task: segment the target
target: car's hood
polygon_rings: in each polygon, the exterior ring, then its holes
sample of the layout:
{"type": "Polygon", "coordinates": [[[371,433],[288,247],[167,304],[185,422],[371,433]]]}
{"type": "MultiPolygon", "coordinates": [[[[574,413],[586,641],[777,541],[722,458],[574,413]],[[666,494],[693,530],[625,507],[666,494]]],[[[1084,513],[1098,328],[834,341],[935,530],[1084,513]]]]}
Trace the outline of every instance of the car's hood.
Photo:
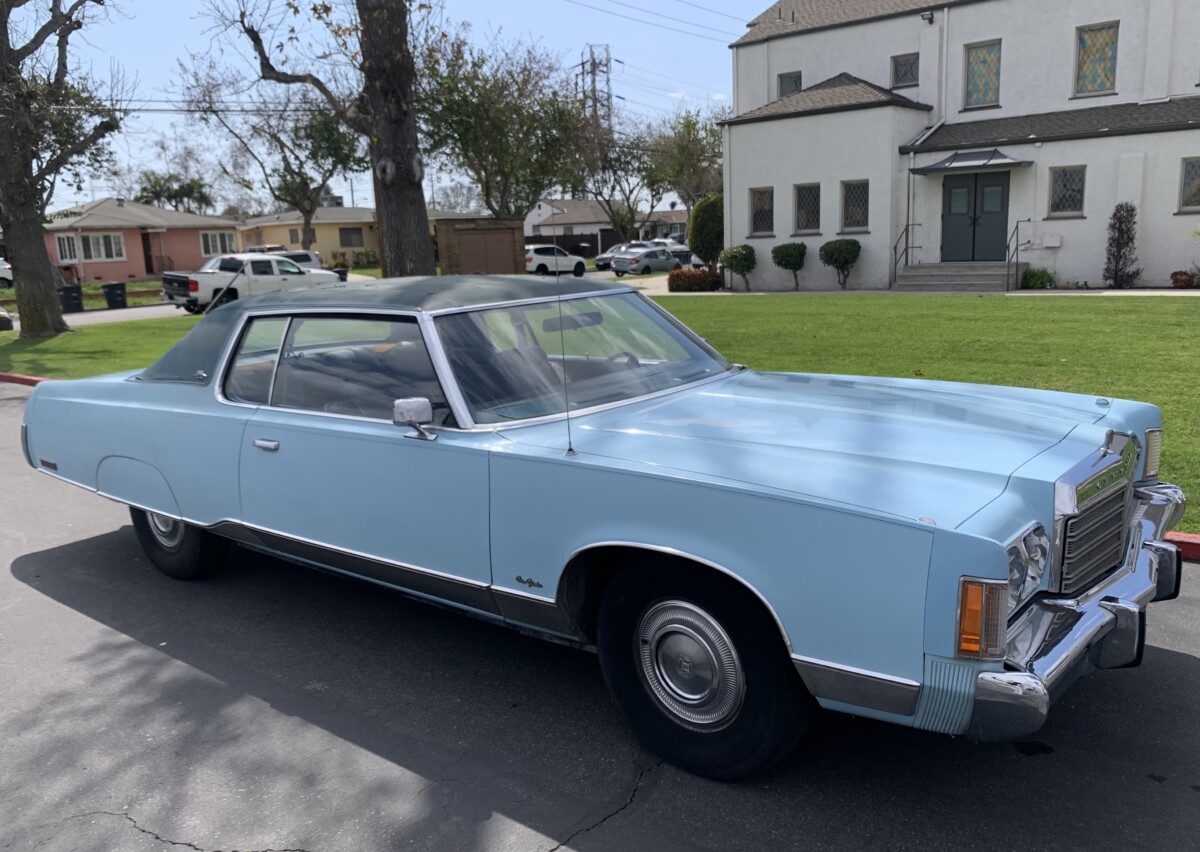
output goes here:
{"type": "MultiPolygon", "coordinates": [[[[1100,419],[1091,398],[1045,391],[921,381],[793,374],[765,374],[748,371],[669,395],[578,417],[570,421],[575,452],[707,480],[749,486],[863,508],[910,519],[929,518],[944,527],[955,527],[1003,491],[1011,473],[1028,460],[1062,440],[1077,424],[1100,419]]],[[[557,445],[564,430],[561,423],[505,431],[505,436],[524,444],[557,445]]]]}

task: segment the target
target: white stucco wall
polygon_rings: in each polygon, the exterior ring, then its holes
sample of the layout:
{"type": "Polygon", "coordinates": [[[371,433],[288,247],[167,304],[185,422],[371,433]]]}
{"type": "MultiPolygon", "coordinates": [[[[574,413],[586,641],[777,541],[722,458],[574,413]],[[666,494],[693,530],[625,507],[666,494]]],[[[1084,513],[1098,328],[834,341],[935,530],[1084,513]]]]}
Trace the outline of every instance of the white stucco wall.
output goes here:
{"type": "Polygon", "coordinates": [[[549,217],[561,211],[545,201],[537,203],[534,209],[529,212],[525,218],[524,223],[524,236],[532,236],[534,232],[533,227],[540,224],[549,217]]]}
{"type": "MultiPolygon", "coordinates": [[[[846,236],[859,240],[863,251],[849,278],[848,289],[885,289],[888,285],[892,248],[904,210],[903,181],[897,181],[898,145],[915,135],[928,119],[924,111],[885,107],[730,126],[726,128],[725,215],[726,245],[747,244],[755,247],[757,266],[750,278],[754,290],[792,290],[792,274],[773,266],[770,251],[777,244],[803,241],[807,246],[805,265],[800,274],[801,290],[836,290],[836,272],[820,263],[818,249],[823,243],[846,236]],[[842,181],[870,180],[868,231],[840,234],[842,181]],[[821,233],[794,235],[794,185],[820,183],[821,187],[821,233]],[[775,225],[772,235],[751,235],[750,189],[766,187],[774,189],[775,225]]],[[[740,289],[740,277],[733,282],[740,289]]]]}
{"type": "MultiPolygon", "coordinates": [[[[1188,240],[1188,234],[1200,225],[1200,214],[1178,215],[1182,158],[1200,156],[1200,129],[1189,131],[1023,145],[1002,145],[1003,152],[1017,159],[1032,161],[1035,165],[1011,171],[1009,231],[1022,219],[1033,220],[1021,225],[1022,261],[1054,271],[1061,281],[1089,282],[1089,286],[1101,286],[1109,216],[1118,202],[1131,201],[1139,206],[1138,253],[1145,285],[1168,286],[1170,272],[1200,263],[1200,240],[1188,240]],[[1087,166],[1083,218],[1049,217],[1050,169],[1056,166],[1087,166]],[[1046,247],[1047,237],[1060,239],[1060,247],[1046,247]]],[[[940,261],[942,194],[941,176],[915,176],[914,241],[923,248],[914,255],[914,262],[933,263],[940,261]]],[[[917,154],[916,165],[927,165],[946,157],[946,152],[917,154]]]]}

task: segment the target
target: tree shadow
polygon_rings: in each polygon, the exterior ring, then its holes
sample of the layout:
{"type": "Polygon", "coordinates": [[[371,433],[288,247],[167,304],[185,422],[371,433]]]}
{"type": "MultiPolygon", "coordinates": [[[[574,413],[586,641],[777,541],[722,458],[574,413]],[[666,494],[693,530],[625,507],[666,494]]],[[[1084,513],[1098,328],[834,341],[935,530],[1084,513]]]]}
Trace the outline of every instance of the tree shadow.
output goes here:
{"type": "MultiPolygon", "coordinates": [[[[492,849],[497,815],[540,836],[535,847],[697,849],[888,846],[957,849],[974,839],[993,847],[1072,848],[1090,838],[1101,846],[1184,848],[1195,839],[1200,814],[1200,735],[1193,719],[1200,663],[1190,656],[1150,646],[1142,669],[1100,674],[1077,684],[1053,712],[1048,726],[1028,743],[983,745],[830,713],[822,716],[792,759],[765,775],[737,784],[718,784],[670,768],[637,744],[605,688],[594,656],[412,601],[378,588],[233,548],[226,569],[203,584],[172,581],[150,568],[128,529],[19,557],[11,568],[18,582],[116,632],[80,647],[72,664],[86,670],[86,685],[52,690],[0,731],[6,741],[39,743],[18,752],[9,771],[53,785],[54,796],[23,789],[5,801],[29,826],[61,821],[64,802],[85,802],[97,789],[154,791],[144,806],[162,837],[183,838],[197,798],[213,786],[268,785],[274,800],[310,802],[336,780],[337,794],[320,802],[324,825],[360,823],[361,848],[492,849]],[[294,737],[295,752],[260,744],[294,737]],[[326,734],[358,748],[329,748],[326,734]]],[[[243,848],[302,840],[297,822],[276,826],[265,817],[235,836],[243,848]]]]}

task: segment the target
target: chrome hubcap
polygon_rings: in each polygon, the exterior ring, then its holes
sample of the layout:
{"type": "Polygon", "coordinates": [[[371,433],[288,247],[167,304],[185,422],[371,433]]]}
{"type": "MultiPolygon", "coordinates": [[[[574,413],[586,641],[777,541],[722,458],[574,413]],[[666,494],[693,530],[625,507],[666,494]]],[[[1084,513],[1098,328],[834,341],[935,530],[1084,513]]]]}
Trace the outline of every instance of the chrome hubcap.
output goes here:
{"type": "Polygon", "coordinates": [[[148,516],[151,533],[159,544],[165,549],[174,550],[178,548],[182,541],[185,529],[182,522],[166,516],[150,512],[148,516]]]}
{"type": "Polygon", "coordinates": [[[644,684],[663,710],[687,727],[700,730],[717,730],[731,723],[740,709],[745,693],[744,677],[739,658],[728,635],[714,618],[693,604],[681,601],[664,601],[653,606],[643,615],[638,628],[640,672],[644,684]]]}

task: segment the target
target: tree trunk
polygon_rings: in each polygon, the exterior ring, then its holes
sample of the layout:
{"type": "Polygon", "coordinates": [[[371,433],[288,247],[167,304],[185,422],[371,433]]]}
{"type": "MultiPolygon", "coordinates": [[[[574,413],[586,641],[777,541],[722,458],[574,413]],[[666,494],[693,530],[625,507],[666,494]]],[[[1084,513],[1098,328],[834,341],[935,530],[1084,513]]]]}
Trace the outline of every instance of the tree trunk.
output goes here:
{"type": "Polygon", "coordinates": [[[5,211],[4,233],[10,261],[13,265],[13,277],[22,339],[51,337],[59,333],[72,330],[64,320],[57,292],[58,277],[52,263],[43,238],[43,225],[36,207],[21,207],[5,211]]]}
{"type": "Polygon", "coordinates": [[[436,268],[423,187],[424,165],[418,145],[416,120],[413,111],[415,65],[408,44],[407,4],[388,0],[356,0],[363,32],[361,38],[364,79],[363,98],[368,106],[375,133],[371,150],[372,167],[380,189],[377,196],[381,258],[386,265],[383,270],[384,276],[434,275],[436,268]]]}
{"type": "Polygon", "coordinates": [[[315,215],[315,210],[306,208],[300,211],[302,216],[301,245],[302,249],[306,251],[310,250],[315,237],[312,226],[312,222],[315,215]]]}

